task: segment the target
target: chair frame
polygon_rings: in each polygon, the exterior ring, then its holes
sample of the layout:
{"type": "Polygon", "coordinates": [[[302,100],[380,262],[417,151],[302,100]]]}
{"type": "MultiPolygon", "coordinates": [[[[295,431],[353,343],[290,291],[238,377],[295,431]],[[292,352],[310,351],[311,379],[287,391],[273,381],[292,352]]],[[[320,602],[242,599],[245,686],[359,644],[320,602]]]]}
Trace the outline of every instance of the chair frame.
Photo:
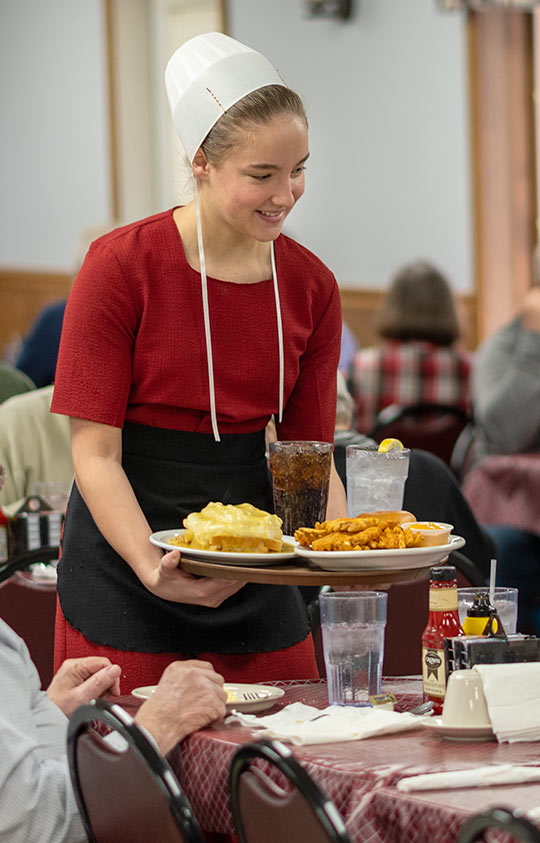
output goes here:
{"type": "Polygon", "coordinates": [[[490,829],[500,829],[513,836],[524,843],[538,843],[540,839],[540,830],[524,816],[515,813],[504,807],[496,807],[469,817],[459,829],[456,839],[457,843],[474,843],[474,841],[482,840],[485,832],[490,829]]]}
{"type": "Polygon", "coordinates": [[[486,584],[486,578],[476,564],[460,551],[455,550],[451,553],[446,564],[450,564],[455,566],[458,572],[461,572],[470,582],[471,587],[484,587],[486,584]]]}
{"type": "Polygon", "coordinates": [[[41,562],[47,562],[57,560],[60,554],[60,550],[58,546],[52,546],[48,545],[9,557],[7,561],[0,567],[0,584],[13,576],[16,572],[25,570],[33,564],[41,562]]]}
{"type": "Polygon", "coordinates": [[[325,794],[296,760],[290,750],[279,741],[259,740],[242,745],[235,753],[229,769],[229,786],[231,810],[239,843],[249,843],[245,835],[237,798],[239,781],[242,773],[250,769],[251,763],[255,758],[261,758],[278,768],[300,793],[313,810],[332,843],[351,843],[344,822],[331,799],[325,794]]]}
{"type": "Polygon", "coordinates": [[[152,744],[131,716],[120,705],[98,698],[76,709],[70,717],[68,729],[68,760],[71,779],[75,796],[89,843],[97,843],[91,824],[82,792],[77,761],[77,744],[79,736],[90,730],[93,723],[97,722],[120,734],[128,742],[128,751],[132,751],[147,767],[151,778],[157,785],[182,836],[186,843],[203,843],[202,835],[190,804],[182,790],[174,773],[167,761],[152,744]]]}

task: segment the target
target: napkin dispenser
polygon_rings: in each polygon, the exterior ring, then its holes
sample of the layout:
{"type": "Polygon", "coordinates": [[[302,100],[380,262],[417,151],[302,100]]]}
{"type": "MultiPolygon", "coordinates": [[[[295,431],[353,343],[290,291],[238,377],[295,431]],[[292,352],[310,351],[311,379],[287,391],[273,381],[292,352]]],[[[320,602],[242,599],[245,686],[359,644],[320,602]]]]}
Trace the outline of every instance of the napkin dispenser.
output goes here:
{"type": "Polygon", "coordinates": [[[53,509],[44,499],[37,495],[31,495],[26,498],[14,515],[9,520],[10,533],[9,540],[9,553],[10,557],[46,546],[59,546],[64,518],[64,513],[53,509]]]}
{"type": "Polygon", "coordinates": [[[475,665],[482,664],[529,662],[540,661],[540,639],[534,636],[528,636],[518,634],[503,638],[491,638],[479,636],[462,636],[445,639],[444,644],[448,676],[454,670],[471,668],[475,665]]]}

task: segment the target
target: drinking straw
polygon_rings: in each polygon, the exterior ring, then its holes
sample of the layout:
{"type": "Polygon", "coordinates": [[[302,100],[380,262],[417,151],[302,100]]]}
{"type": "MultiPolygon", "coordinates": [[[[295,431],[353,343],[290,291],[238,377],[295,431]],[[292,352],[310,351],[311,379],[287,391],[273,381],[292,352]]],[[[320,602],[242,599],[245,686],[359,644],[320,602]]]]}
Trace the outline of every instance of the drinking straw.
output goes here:
{"type": "Polygon", "coordinates": [[[495,589],[496,575],[497,559],[491,559],[490,571],[489,590],[490,605],[495,607],[495,589]]]}

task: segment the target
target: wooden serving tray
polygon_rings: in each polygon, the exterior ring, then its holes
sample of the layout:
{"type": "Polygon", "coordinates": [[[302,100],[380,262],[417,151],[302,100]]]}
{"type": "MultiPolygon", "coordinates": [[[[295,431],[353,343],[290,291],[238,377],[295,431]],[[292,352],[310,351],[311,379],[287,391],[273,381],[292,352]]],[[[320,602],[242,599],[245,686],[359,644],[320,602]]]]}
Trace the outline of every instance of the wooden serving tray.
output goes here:
{"type": "Polygon", "coordinates": [[[317,586],[330,585],[379,584],[422,579],[429,576],[430,566],[402,570],[336,571],[326,571],[318,567],[293,562],[263,567],[237,566],[189,559],[182,557],[180,563],[182,569],[193,575],[263,584],[317,586]]]}

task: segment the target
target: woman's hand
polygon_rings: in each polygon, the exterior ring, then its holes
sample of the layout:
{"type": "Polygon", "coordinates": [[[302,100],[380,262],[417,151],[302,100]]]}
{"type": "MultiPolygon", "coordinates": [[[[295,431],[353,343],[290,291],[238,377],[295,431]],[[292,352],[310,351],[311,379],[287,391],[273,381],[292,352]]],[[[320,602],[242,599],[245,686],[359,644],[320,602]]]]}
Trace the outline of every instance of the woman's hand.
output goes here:
{"type": "Polygon", "coordinates": [[[180,554],[179,550],[173,550],[163,555],[156,566],[141,579],[146,588],[160,598],[176,602],[216,608],[246,584],[242,582],[203,577],[196,577],[182,570],[179,566],[180,554]]]}
{"type": "Polygon", "coordinates": [[[122,466],[122,441],[120,429],[81,419],[71,419],[72,449],[77,485],[102,535],[133,570],[141,582],[151,593],[166,600],[215,608],[240,589],[245,583],[191,576],[179,568],[180,553],[176,549],[162,555],[160,550],[149,543],[149,537],[152,531],[135,495],[122,466]]]}

